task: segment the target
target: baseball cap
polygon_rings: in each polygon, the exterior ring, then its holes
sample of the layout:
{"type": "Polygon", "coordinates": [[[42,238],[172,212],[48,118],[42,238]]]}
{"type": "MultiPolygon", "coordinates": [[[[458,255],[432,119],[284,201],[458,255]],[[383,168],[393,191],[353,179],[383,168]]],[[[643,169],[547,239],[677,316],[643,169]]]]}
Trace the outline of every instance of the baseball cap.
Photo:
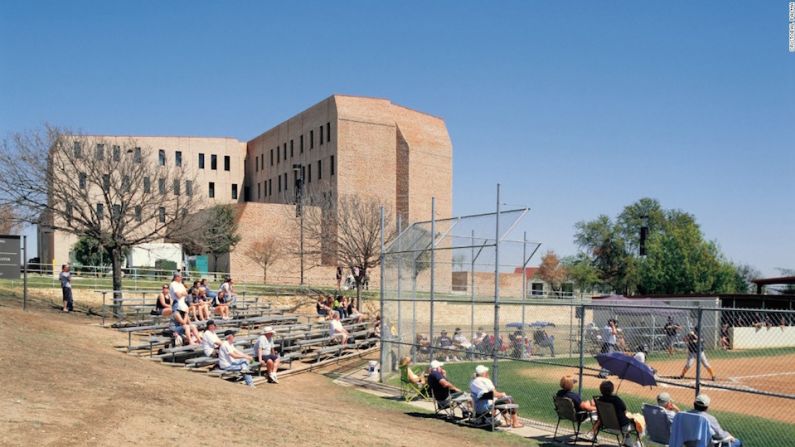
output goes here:
{"type": "Polygon", "coordinates": [[[433,360],[430,364],[430,368],[433,369],[439,368],[443,366],[444,364],[441,362],[437,360],[433,360]]]}
{"type": "Polygon", "coordinates": [[[264,327],[263,334],[274,334],[275,332],[271,326],[264,327]]]}
{"type": "Polygon", "coordinates": [[[666,404],[670,402],[671,398],[670,394],[666,392],[663,392],[657,395],[657,402],[660,404],[666,404]]]}
{"type": "Polygon", "coordinates": [[[709,407],[711,400],[709,396],[705,394],[700,394],[695,398],[695,403],[701,405],[705,407],[709,407]]]}
{"type": "Polygon", "coordinates": [[[489,370],[490,369],[483,365],[477,365],[475,369],[476,374],[481,375],[489,371],[489,370]]]}
{"type": "Polygon", "coordinates": [[[216,323],[215,324],[214,320],[211,319],[206,322],[206,327],[208,327],[212,325],[214,325],[215,327],[216,323]]]}
{"type": "Polygon", "coordinates": [[[234,331],[230,329],[228,329],[224,332],[224,336],[234,335],[234,331]]]}

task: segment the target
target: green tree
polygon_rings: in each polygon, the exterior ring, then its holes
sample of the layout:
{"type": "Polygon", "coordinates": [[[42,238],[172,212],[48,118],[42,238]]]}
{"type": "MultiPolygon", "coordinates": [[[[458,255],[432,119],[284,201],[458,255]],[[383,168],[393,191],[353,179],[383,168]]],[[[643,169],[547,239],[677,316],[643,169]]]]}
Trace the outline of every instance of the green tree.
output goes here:
{"type": "Polygon", "coordinates": [[[217,257],[223,254],[229,253],[241,239],[237,232],[238,230],[238,223],[235,215],[235,211],[232,205],[217,205],[208,210],[208,219],[204,231],[201,235],[201,240],[205,251],[213,256],[214,261],[214,265],[217,265],[217,257]]]}
{"type": "Polygon", "coordinates": [[[72,252],[75,262],[81,265],[88,266],[103,266],[110,265],[112,255],[110,250],[102,246],[99,240],[87,237],[82,237],[72,246],[72,252]]]}
{"type": "Polygon", "coordinates": [[[561,263],[566,269],[568,273],[568,280],[572,281],[576,288],[581,292],[591,292],[599,290],[603,288],[599,272],[589,257],[583,253],[573,256],[569,256],[562,259],[561,263]]]}

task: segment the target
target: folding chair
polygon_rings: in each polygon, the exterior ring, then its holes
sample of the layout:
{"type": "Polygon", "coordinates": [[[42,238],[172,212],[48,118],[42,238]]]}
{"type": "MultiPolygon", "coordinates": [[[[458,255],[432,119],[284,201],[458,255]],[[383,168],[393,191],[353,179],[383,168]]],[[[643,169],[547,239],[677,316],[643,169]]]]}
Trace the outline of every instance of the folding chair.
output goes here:
{"type": "Polygon", "coordinates": [[[401,397],[407,402],[411,401],[419,397],[423,399],[429,399],[430,397],[426,388],[418,385],[410,381],[408,375],[408,366],[400,367],[401,397]]]}
{"type": "Polygon", "coordinates": [[[582,423],[587,419],[593,422],[588,411],[576,409],[573,400],[567,397],[557,396],[553,396],[553,402],[558,419],[553,437],[553,440],[557,442],[557,433],[561,420],[567,420],[571,422],[574,433],[574,438],[573,442],[576,443],[579,439],[579,435],[582,423]]]}
{"type": "Polygon", "coordinates": [[[606,402],[602,402],[599,397],[594,396],[594,402],[596,403],[598,419],[600,420],[599,428],[592,441],[592,445],[596,444],[599,432],[604,432],[616,436],[619,447],[623,445],[628,435],[635,433],[641,446],[643,445],[639,435],[633,425],[625,432],[623,427],[621,427],[614,405],[606,402]]]}
{"type": "Polygon", "coordinates": [[[480,427],[490,427],[491,431],[494,431],[496,427],[498,418],[508,412],[517,410],[519,405],[510,403],[496,404],[494,397],[493,391],[489,392],[485,393],[478,399],[473,396],[473,408],[477,409],[477,402],[483,401],[487,401],[486,410],[476,414],[473,411],[473,425],[480,427]]]}
{"type": "Polygon", "coordinates": [[[646,422],[646,432],[647,440],[656,444],[667,446],[669,443],[672,425],[664,409],[660,406],[647,404],[643,403],[642,413],[646,422]]]}
{"type": "Polygon", "coordinates": [[[672,447],[726,447],[730,445],[730,439],[716,440],[712,439],[710,433],[709,423],[706,418],[696,413],[680,412],[674,417],[669,444],[672,447]]]}
{"type": "Polygon", "coordinates": [[[441,415],[446,419],[457,419],[456,412],[457,408],[461,410],[461,419],[465,419],[469,415],[469,411],[465,407],[465,403],[470,399],[465,393],[455,399],[450,396],[444,400],[437,400],[432,388],[429,387],[432,400],[434,404],[434,411],[437,416],[441,415]]]}

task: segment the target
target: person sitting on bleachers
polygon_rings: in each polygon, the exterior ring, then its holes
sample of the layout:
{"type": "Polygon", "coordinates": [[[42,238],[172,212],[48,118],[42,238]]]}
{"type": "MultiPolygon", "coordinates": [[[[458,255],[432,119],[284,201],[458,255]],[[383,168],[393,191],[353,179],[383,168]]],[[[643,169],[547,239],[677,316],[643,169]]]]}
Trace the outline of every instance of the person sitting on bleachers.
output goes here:
{"type": "Polygon", "coordinates": [[[216,295],[213,301],[213,310],[215,314],[220,316],[224,320],[230,320],[229,306],[226,302],[225,296],[225,292],[221,291],[216,295]]]}
{"type": "Polygon", "coordinates": [[[175,302],[175,310],[172,315],[170,327],[174,334],[182,338],[190,345],[199,344],[200,336],[196,327],[191,322],[188,312],[189,308],[183,297],[175,302]]]}
{"type": "Polygon", "coordinates": [[[195,288],[194,301],[197,305],[197,312],[199,315],[201,320],[205,321],[210,319],[210,300],[207,298],[203,289],[199,287],[195,288]]]}
{"type": "Polygon", "coordinates": [[[318,316],[324,318],[328,316],[331,309],[325,304],[326,300],[324,297],[320,297],[317,302],[316,305],[316,311],[318,316]]]}
{"type": "Polygon", "coordinates": [[[340,314],[341,318],[348,318],[347,311],[344,305],[344,297],[340,295],[337,295],[333,302],[332,309],[340,314]]]}
{"type": "Polygon", "coordinates": [[[343,305],[349,318],[353,318],[355,323],[360,323],[367,319],[367,315],[360,312],[353,304],[353,299],[348,298],[343,296],[343,305]]]}
{"type": "Polygon", "coordinates": [[[230,277],[226,277],[223,284],[221,286],[218,293],[224,292],[225,296],[225,303],[230,307],[236,307],[237,296],[236,295],[233,288],[233,279],[230,277]]]}
{"type": "Polygon", "coordinates": [[[206,297],[211,300],[215,298],[217,294],[211,290],[209,286],[207,284],[207,280],[204,278],[202,278],[199,283],[199,287],[203,290],[206,297]]]}
{"type": "MultiPolygon", "coordinates": [[[[478,365],[475,369],[475,377],[470,383],[470,392],[475,400],[475,410],[476,414],[481,414],[486,412],[494,407],[491,405],[510,404],[514,403],[512,397],[503,392],[497,391],[493,383],[488,376],[489,369],[483,365],[478,365]],[[487,398],[490,392],[491,399],[487,398]],[[493,399],[493,404],[489,402],[493,399]]],[[[518,413],[514,408],[507,411],[510,416],[510,425],[514,428],[520,428],[525,426],[518,421],[518,413]]]]}
{"type": "Polygon", "coordinates": [[[333,341],[338,341],[340,344],[345,345],[347,344],[350,334],[343,326],[340,320],[340,314],[337,312],[332,312],[332,318],[329,325],[329,335],[333,341]]]}
{"type": "Polygon", "coordinates": [[[273,336],[275,332],[272,327],[268,326],[264,330],[262,335],[256,340],[254,347],[254,353],[259,363],[266,366],[266,377],[270,383],[278,383],[277,374],[280,362],[280,359],[278,353],[274,347],[273,336]]]}
{"type": "Polygon", "coordinates": [[[240,371],[243,375],[244,380],[247,385],[253,386],[253,379],[249,373],[250,368],[249,363],[253,357],[237,350],[234,344],[234,331],[230,330],[226,330],[224,334],[225,340],[221,345],[218,352],[219,362],[219,366],[222,370],[229,371],[240,371]]]}
{"type": "Polygon", "coordinates": [[[376,316],[373,327],[373,332],[375,336],[380,338],[381,334],[381,319],[380,315],[376,315],[376,316]]]}
{"type": "Polygon", "coordinates": [[[471,359],[473,355],[474,348],[462,331],[461,328],[455,328],[454,334],[452,338],[453,344],[454,347],[465,353],[466,359],[471,359]]]}
{"type": "Polygon", "coordinates": [[[163,285],[161,292],[158,296],[155,306],[155,313],[160,316],[167,317],[172,314],[172,303],[171,298],[169,292],[169,285],[163,285]]]}
{"type": "Polygon", "coordinates": [[[216,335],[217,326],[213,320],[207,320],[206,328],[202,335],[202,346],[205,356],[212,357],[217,356],[217,350],[223,341],[216,335]]]}
{"type": "Polygon", "coordinates": [[[449,336],[447,330],[442,329],[440,336],[437,340],[436,344],[445,355],[445,361],[450,361],[451,357],[455,361],[460,360],[454,355],[453,348],[453,341],[449,336]]]}

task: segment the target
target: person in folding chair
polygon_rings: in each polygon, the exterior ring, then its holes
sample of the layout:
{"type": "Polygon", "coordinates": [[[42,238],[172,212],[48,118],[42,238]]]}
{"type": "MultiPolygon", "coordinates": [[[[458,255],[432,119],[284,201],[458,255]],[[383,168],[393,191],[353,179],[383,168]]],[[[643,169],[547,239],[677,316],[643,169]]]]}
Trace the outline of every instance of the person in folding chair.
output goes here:
{"type": "MultiPolygon", "coordinates": [[[[479,415],[487,412],[492,411],[492,417],[496,417],[494,408],[502,404],[514,404],[512,397],[503,392],[497,391],[493,383],[488,376],[489,369],[483,365],[478,365],[475,369],[475,376],[470,385],[470,391],[475,403],[475,414],[479,415]]],[[[510,416],[510,422],[508,422],[508,414],[501,413],[507,424],[514,428],[520,428],[525,426],[518,421],[518,413],[514,407],[507,411],[510,416]]]]}
{"type": "Polygon", "coordinates": [[[730,447],[742,447],[742,441],[734,437],[727,431],[723,429],[715,417],[711,414],[707,412],[711,402],[710,396],[702,393],[697,396],[693,404],[694,409],[688,412],[700,415],[708,421],[713,443],[730,447]]]}
{"type": "Polygon", "coordinates": [[[615,386],[611,381],[605,380],[600,385],[600,391],[601,395],[596,402],[599,419],[594,425],[594,443],[600,430],[609,429],[621,430],[620,436],[623,441],[623,445],[629,447],[642,446],[641,440],[645,427],[645,421],[642,415],[634,414],[627,411],[626,405],[621,398],[615,394],[615,386]],[[602,404],[608,404],[613,406],[618,424],[618,427],[604,427],[603,421],[606,417],[598,407],[602,404]],[[632,444],[631,437],[633,433],[636,435],[636,441],[632,444]]]}
{"type": "Polygon", "coordinates": [[[471,412],[465,403],[469,401],[468,397],[446,377],[446,373],[441,362],[435,360],[430,363],[430,368],[427,383],[435,403],[436,414],[443,413],[454,418],[455,408],[460,407],[464,418],[468,418],[471,412]]]}
{"type": "Polygon", "coordinates": [[[422,377],[412,370],[411,366],[412,362],[410,357],[407,356],[402,358],[399,364],[401,387],[401,396],[406,402],[411,401],[417,398],[426,399],[430,398],[426,385],[422,377]]]}
{"type": "Polygon", "coordinates": [[[596,412],[596,407],[593,401],[583,401],[580,394],[573,391],[574,384],[578,383],[578,379],[571,375],[565,375],[560,380],[560,387],[553,400],[558,417],[558,421],[553,439],[557,437],[557,430],[562,418],[571,421],[574,429],[574,436],[575,442],[579,437],[581,424],[585,421],[590,419],[592,423],[596,412]],[[566,403],[565,399],[571,400],[571,404],[566,403]]]}

